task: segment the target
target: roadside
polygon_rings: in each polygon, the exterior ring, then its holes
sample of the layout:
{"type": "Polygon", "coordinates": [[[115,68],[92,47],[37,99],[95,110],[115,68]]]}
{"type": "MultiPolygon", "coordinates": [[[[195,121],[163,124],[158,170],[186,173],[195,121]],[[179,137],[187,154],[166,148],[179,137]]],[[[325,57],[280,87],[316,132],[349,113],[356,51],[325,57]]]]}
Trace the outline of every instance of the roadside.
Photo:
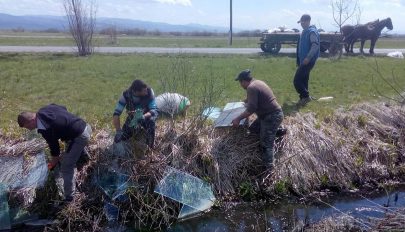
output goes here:
{"type": "MultiPolygon", "coordinates": [[[[181,54],[185,53],[196,54],[254,54],[263,53],[260,48],[191,48],[183,47],[185,48],[177,47],[172,48],[168,47],[166,48],[160,47],[95,47],[95,53],[112,54],[146,53],[163,54],[181,54]]],[[[77,48],[70,46],[24,46],[0,46],[0,52],[17,53],[75,53],[77,50],[77,48]]],[[[376,54],[384,55],[393,52],[399,51],[405,54],[405,47],[400,49],[375,49],[376,54]]],[[[297,49],[293,48],[282,48],[279,53],[286,54],[295,53],[297,49]]],[[[355,53],[359,53],[359,49],[354,49],[355,53]]]]}

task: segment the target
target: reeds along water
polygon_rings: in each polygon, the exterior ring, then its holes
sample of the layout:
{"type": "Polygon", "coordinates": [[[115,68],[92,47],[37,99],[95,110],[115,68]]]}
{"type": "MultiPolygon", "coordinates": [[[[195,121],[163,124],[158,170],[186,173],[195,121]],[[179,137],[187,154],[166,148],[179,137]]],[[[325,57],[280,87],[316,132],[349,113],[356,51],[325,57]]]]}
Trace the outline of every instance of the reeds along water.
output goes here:
{"type": "Polygon", "coordinates": [[[352,107],[349,111],[339,110],[331,117],[324,119],[318,119],[312,114],[298,115],[285,120],[288,130],[284,145],[280,149],[273,178],[269,178],[269,187],[272,183],[287,180],[292,189],[297,193],[304,195],[323,187],[334,186],[346,191],[354,185],[359,186],[366,183],[382,182],[395,176],[404,177],[400,174],[405,158],[404,149],[405,145],[404,140],[405,116],[403,108],[397,105],[375,104],[363,104],[352,107]]]}
{"type": "MultiPolygon", "coordinates": [[[[166,167],[170,166],[195,176],[210,183],[219,202],[229,200],[242,200],[242,194],[248,191],[254,195],[260,192],[256,199],[272,197],[280,192],[280,187],[304,197],[314,191],[332,187],[345,191],[355,186],[360,188],[365,183],[376,185],[392,178],[404,179],[403,167],[405,160],[405,114],[400,105],[388,105],[379,103],[357,105],[348,110],[337,110],[333,116],[320,119],[313,114],[298,114],[293,117],[287,117],[283,123],[288,132],[277,145],[274,171],[266,172],[262,166],[260,146],[257,135],[247,134],[245,128],[214,130],[212,125],[194,119],[170,120],[160,120],[158,124],[154,150],[140,148],[133,145],[130,149],[129,156],[119,162],[119,167],[128,172],[132,181],[140,184],[141,188],[132,188],[128,192],[128,202],[116,203],[120,210],[119,221],[136,228],[162,229],[175,222],[181,207],[178,203],[153,193],[153,189],[161,179],[166,167]],[[134,156],[136,148],[142,150],[144,155],[141,159],[134,156]]],[[[55,227],[81,230],[95,228],[102,228],[106,221],[103,212],[103,192],[92,183],[92,176],[99,165],[109,165],[113,156],[119,158],[116,152],[112,150],[112,136],[104,130],[98,130],[90,143],[91,163],[78,173],[79,196],[67,209],[59,212],[60,224],[55,227]]]]}

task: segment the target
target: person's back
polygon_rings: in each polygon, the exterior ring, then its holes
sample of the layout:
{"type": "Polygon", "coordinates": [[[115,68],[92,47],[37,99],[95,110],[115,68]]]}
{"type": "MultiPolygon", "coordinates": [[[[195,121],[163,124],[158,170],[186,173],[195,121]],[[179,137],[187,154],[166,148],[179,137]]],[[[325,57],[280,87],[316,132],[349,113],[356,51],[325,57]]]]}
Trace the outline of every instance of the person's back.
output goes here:
{"type": "Polygon", "coordinates": [[[303,62],[305,58],[310,58],[309,63],[315,63],[318,58],[320,54],[320,53],[319,49],[315,50],[316,51],[311,51],[312,44],[314,39],[311,38],[311,36],[314,36],[318,42],[319,44],[319,33],[317,29],[314,25],[312,25],[302,31],[298,45],[298,54],[297,52],[298,60],[298,65],[302,65],[303,62]]]}
{"type": "Polygon", "coordinates": [[[173,115],[180,113],[181,113],[188,108],[187,107],[191,104],[189,99],[188,98],[177,93],[164,93],[156,97],[156,103],[158,110],[158,111],[173,115]]]}
{"type": "Polygon", "coordinates": [[[58,105],[54,104],[50,104],[39,109],[37,113],[37,116],[45,128],[38,128],[38,132],[46,137],[48,134],[54,138],[60,139],[64,141],[70,140],[80,135],[83,131],[86,126],[86,122],[80,118],[72,114],[63,106],[58,105]]]}
{"type": "Polygon", "coordinates": [[[259,117],[263,117],[263,116],[281,109],[281,107],[278,103],[274,94],[271,88],[264,82],[260,80],[256,80],[254,79],[247,88],[247,95],[248,103],[247,108],[249,112],[255,112],[259,117]]]}

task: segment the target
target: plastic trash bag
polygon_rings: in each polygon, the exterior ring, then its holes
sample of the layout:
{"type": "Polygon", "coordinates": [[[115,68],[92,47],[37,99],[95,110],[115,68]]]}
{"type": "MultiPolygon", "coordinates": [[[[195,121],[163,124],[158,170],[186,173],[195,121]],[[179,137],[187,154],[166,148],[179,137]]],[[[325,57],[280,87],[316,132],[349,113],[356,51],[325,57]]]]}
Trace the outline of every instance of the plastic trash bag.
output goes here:
{"type": "Polygon", "coordinates": [[[399,51],[394,51],[396,52],[391,52],[386,55],[389,57],[401,59],[404,59],[404,57],[403,53],[399,51]]]}
{"type": "Polygon", "coordinates": [[[192,103],[190,101],[188,98],[177,93],[163,93],[155,98],[156,104],[160,112],[163,112],[168,114],[173,115],[183,112],[186,108],[188,106],[192,103]]]}

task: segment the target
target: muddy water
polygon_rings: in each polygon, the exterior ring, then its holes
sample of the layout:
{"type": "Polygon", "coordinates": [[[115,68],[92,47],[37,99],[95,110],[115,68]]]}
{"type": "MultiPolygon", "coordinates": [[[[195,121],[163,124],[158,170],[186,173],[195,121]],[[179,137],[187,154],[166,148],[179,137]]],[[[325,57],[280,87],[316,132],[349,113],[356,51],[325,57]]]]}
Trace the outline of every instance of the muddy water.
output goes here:
{"type": "Polygon", "coordinates": [[[356,218],[359,223],[365,230],[369,227],[369,218],[383,218],[386,213],[394,212],[396,207],[405,207],[405,187],[395,191],[380,193],[372,196],[364,197],[359,194],[343,197],[336,197],[332,200],[318,200],[310,205],[287,203],[282,203],[275,205],[271,205],[263,206],[251,204],[241,204],[233,206],[228,210],[224,211],[213,210],[201,216],[179,222],[167,231],[172,232],[195,231],[202,232],[209,232],[214,231],[219,232],[270,231],[291,231],[304,223],[316,223],[327,217],[336,217],[344,215],[349,215],[356,218]]]}

